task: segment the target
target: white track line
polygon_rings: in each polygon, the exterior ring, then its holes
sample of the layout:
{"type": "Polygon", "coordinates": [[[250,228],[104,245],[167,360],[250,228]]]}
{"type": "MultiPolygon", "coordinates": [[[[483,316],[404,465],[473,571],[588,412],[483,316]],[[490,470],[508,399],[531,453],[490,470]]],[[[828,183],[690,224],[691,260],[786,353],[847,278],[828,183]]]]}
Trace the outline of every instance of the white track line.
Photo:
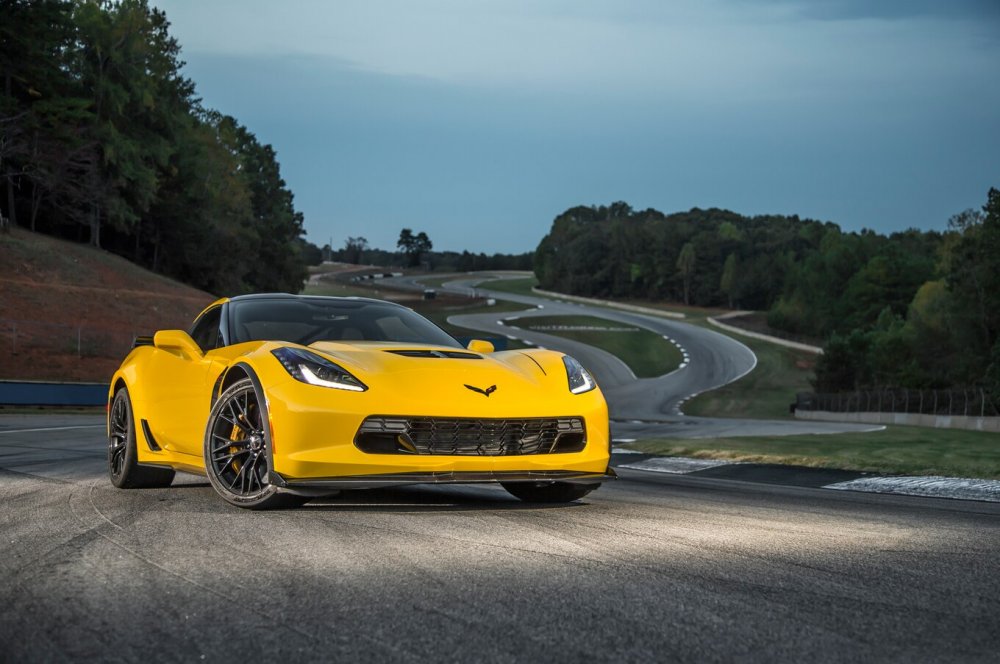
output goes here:
{"type": "Polygon", "coordinates": [[[80,429],[95,428],[104,428],[106,424],[99,424],[97,425],[82,425],[58,427],[32,428],[27,429],[5,430],[0,431],[0,434],[27,433],[32,432],[54,431],[80,429]]]}

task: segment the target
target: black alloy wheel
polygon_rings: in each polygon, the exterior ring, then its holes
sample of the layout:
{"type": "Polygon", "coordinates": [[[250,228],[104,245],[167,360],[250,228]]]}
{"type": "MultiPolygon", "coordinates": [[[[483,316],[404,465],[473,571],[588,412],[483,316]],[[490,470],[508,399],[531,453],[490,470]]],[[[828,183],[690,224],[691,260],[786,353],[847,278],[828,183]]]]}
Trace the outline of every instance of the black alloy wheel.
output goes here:
{"type": "Polygon", "coordinates": [[[306,502],[305,498],[289,494],[279,493],[277,488],[269,483],[269,437],[265,430],[266,417],[251,379],[243,379],[233,384],[217,399],[209,417],[204,444],[205,466],[210,483],[223,499],[236,506],[253,509],[267,509],[298,506],[306,502]]]}
{"type": "Polygon", "coordinates": [[[127,388],[122,387],[116,393],[108,415],[108,462],[109,474],[112,484],[120,489],[168,487],[176,474],[171,468],[139,465],[136,439],[135,420],[127,388]]]}

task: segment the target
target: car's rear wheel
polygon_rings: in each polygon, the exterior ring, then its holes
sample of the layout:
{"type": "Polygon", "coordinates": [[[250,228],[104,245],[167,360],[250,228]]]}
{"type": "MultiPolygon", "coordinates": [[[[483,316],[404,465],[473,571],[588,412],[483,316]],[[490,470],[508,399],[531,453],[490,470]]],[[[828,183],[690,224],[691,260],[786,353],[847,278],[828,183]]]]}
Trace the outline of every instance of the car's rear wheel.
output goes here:
{"type": "Polygon", "coordinates": [[[279,492],[276,486],[269,483],[269,438],[264,428],[267,424],[261,401],[250,378],[233,383],[217,400],[210,413],[204,443],[204,456],[207,475],[216,492],[230,504],[249,509],[270,509],[300,506],[306,502],[306,498],[279,492]]]}
{"type": "Polygon", "coordinates": [[[512,495],[525,502],[546,503],[558,503],[571,502],[582,498],[601,485],[599,484],[575,484],[563,482],[506,482],[501,485],[512,495]]]}
{"type": "Polygon", "coordinates": [[[138,488],[152,488],[169,486],[176,474],[173,469],[142,465],[138,463],[135,420],[127,388],[122,387],[116,393],[109,412],[108,431],[108,457],[109,475],[114,486],[125,489],[138,488]]]}

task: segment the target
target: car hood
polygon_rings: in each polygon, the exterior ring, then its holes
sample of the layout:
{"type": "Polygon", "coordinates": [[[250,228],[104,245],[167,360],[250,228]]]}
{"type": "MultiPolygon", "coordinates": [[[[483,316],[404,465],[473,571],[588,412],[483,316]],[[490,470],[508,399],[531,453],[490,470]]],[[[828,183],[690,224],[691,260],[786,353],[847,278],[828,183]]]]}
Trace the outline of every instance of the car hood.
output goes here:
{"type": "Polygon", "coordinates": [[[434,345],[381,342],[318,342],[309,346],[333,360],[355,375],[375,393],[396,395],[402,402],[429,401],[440,403],[444,400],[460,412],[465,406],[478,411],[489,402],[491,408],[507,405],[535,406],[539,396],[544,396],[550,405],[553,398],[570,397],[564,368],[558,354],[551,351],[510,351],[485,354],[434,345]]]}

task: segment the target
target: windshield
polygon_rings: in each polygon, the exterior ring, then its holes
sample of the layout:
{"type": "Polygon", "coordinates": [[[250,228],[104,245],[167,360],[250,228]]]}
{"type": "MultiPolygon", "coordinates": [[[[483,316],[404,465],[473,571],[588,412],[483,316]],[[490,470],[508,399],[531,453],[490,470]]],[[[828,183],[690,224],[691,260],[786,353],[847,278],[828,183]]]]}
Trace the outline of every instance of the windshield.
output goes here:
{"type": "Polygon", "coordinates": [[[429,344],[462,348],[456,340],[425,318],[404,307],[373,301],[310,297],[312,298],[234,301],[230,303],[232,328],[235,343],[259,340],[284,341],[304,345],[308,345],[318,341],[384,341],[429,344]]]}

